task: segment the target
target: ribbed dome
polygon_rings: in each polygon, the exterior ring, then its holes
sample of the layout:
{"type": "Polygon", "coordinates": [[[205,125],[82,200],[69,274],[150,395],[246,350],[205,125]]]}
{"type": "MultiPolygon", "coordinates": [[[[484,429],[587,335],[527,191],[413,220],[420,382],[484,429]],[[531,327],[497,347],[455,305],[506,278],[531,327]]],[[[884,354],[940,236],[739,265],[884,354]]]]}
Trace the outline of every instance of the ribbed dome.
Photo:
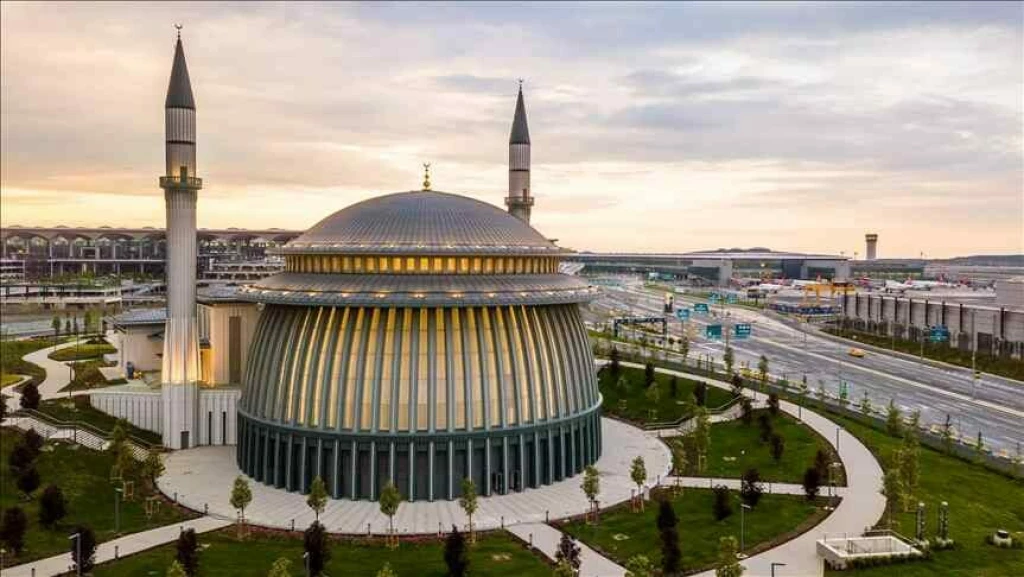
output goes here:
{"type": "Polygon", "coordinates": [[[555,254],[564,252],[530,226],[497,207],[465,196],[433,191],[412,191],[376,197],[354,204],[327,217],[281,249],[282,253],[325,252],[356,252],[421,254],[428,250],[431,254],[461,253],[488,254],[555,254]]]}

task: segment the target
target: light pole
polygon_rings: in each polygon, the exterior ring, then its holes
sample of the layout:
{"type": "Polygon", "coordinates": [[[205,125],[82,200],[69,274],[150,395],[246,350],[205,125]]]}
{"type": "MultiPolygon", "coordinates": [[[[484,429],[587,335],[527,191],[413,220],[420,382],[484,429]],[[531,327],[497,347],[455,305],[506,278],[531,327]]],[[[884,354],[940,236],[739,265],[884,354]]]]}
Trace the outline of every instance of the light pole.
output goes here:
{"type": "Polygon", "coordinates": [[[741,503],[741,533],[740,550],[736,557],[742,559],[747,556],[742,552],[745,550],[745,510],[751,509],[751,507],[745,503],[741,503]]]}
{"type": "Polygon", "coordinates": [[[120,534],[120,507],[121,497],[123,493],[123,488],[115,488],[115,499],[114,503],[115,507],[115,534],[120,534]]]}
{"type": "Polygon", "coordinates": [[[306,577],[311,577],[310,572],[310,552],[304,552],[303,557],[304,569],[306,577]]]}
{"type": "Polygon", "coordinates": [[[786,566],[786,563],[774,562],[773,561],[770,565],[771,577],[775,577],[775,568],[777,567],[781,567],[786,566]]]}
{"type": "Polygon", "coordinates": [[[80,541],[81,535],[80,533],[76,533],[70,536],[69,535],[69,540],[75,540],[75,547],[76,555],[74,560],[75,564],[76,575],[80,577],[82,573],[81,572],[81,545],[80,541]]]}

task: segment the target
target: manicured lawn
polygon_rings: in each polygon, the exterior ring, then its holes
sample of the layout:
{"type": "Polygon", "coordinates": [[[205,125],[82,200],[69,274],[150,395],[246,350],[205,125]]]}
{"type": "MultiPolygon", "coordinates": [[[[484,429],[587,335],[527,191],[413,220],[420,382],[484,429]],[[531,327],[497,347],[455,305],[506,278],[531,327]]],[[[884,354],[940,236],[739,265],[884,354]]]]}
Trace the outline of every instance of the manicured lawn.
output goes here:
{"type": "MultiPolygon", "coordinates": [[[[117,421],[116,418],[89,405],[87,397],[77,396],[69,400],[65,398],[47,400],[40,403],[39,412],[43,413],[61,421],[71,422],[75,421],[84,422],[108,434],[112,432],[117,421]]],[[[160,434],[139,428],[129,424],[128,431],[130,435],[152,444],[162,444],[162,438],[160,434]]]]}
{"type": "MultiPolygon", "coordinates": [[[[20,374],[30,376],[37,384],[45,379],[46,375],[45,370],[33,363],[22,361],[22,356],[53,345],[55,340],[51,337],[38,337],[29,339],[19,340],[7,339],[0,341],[0,373],[7,374],[20,374]]],[[[59,338],[58,343],[64,340],[59,338]]]]}
{"type": "MultiPolygon", "coordinates": [[[[644,513],[633,513],[627,507],[603,513],[598,524],[591,525],[576,521],[557,526],[623,565],[633,555],[643,554],[660,566],[660,542],[656,528],[657,502],[648,502],[644,513]]],[[[710,489],[686,489],[683,494],[672,499],[677,517],[684,570],[689,571],[706,568],[716,561],[720,536],[734,536],[740,538],[740,509],[738,493],[732,492],[734,514],[721,521],[716,521],[712,513],[713,493],[710,489]]],[[[795,531],[806,523],[815,523],[826,514],[814,504],[798,496],[764,495],[755,509],[746,512],[745,537],[748,552],[773,538],[795,531]]]]}
{"type": "MultiPolygon", "coordinates": [[[[772,457],[769,444],[761,441],[758,419],[760,414],[769,414],[767,410],[754,410],[752,424],[746,425],[739,420],[713,424],[711,428],[711,439],[705,471],[699,473],[695,472],[696,456],[688,455],[689,467],[685,474],[701,476],[739,478],[750,468],[756,468],[764,481],[798,483],[802,482],[804,472],[813,465],[816,452],[821,448],[830,454],[834,454],[829,444],[810,428],[785,413],[781,413],[772,419],[775,432],[781,435],[785,442],[782,458],[777,463],[772,457]]],[[[837,475],[837,485],[842,485],[842,475],[837,475]]]]}
{"type": "Polygon", "coordinates": [[[21,380],[22,376],[12,374],[0,373],[0,388],[6,387],[18,382],[21,380]]]}
{"type": "MultiPolygon", "coordinates": [[[[22,506],[29,521],[25,550],[17,559],[5,554],[5,563],[15,564],[68,551],[68,536],[70,528],[80,523],[92,527],[101,542],[114,538],[114,507],[115,489],[110,480],[110,473],[113,463],[113,456],[67,443],[59,442],[50,443],[37,458],[36,464],[42,483],[33,500],[26,502],[16,487],[14,477],[8,469],[8,456],[23,433],[15,429],[3,428],[0,437],[0,505],[5,509],[12,506],[22,506]],[[42,528],[38,522],[38,496],[48,484],[55,484],[61,488],[68,502],[68,515],[53,531],[42,528]]],[[[166,504],[161,507],[151,520],[146,518],[140,483],[136,481],[137,498],[121,505],[121,533],[131,533],[179,521],[187,518],[184,513],[166,504]]]]}
{"type": "MultiPolygon", "coordinates": [[[[1012,479],[982,467],[922,446],[920,452],[920,483],[913,500],[925,502],[928,511],[926,535],[934,535],[937,529],[937,510],[942,500],[949,503],[951,537],[959,544],[955,550],[936,552],[931,560],[894,566],[858,570],[854,572],[827,572],[830,576],[851,575],[857,577],[926,577],[1019,577],[1024,574],[1024,550],[999,549],[985,544],[984,537],[998,529],[1024,532],[1024,482],[1012,479]]],[[[841,424],[868,446],[884,466],[891,451],[899,445],[899,441],[885,433],[849,419],[830,414],[829,418],[841,424]]],[[[898,514],[899,528],[904,535],[913,534],[914,513],[898,514]]]]}
{"type": "MultiPolygon", "coordinates": [[[[274,560],[281,557],[291,560],[291,575],[303,575],[302,538],[273,535],[254,535],[244,541],[237,541],[233,527],[217,532],[199,536],[200,551],[199,576],[264,577],[274,560]]],[[[399,577],[443,577],[446,573],[442,544],[437,540],[432,539],[422,542],[412,543],[402,542],[396,550],[386,549],[379,540],[369,541],[338,540],[331,544],[331,561],[324,572],[332,577],[373,577],[385,563],[389,563],[399,577]]],[[[550,577],[553,567],[504,532],[478,536],[478,542],[469,553],[471,575],[493,577],[550,577]]],[[[96,577],[128,577],[163,576],[174,557],[173,544],[98,567],[93,571],[96,577]]]]}
{"type": "Polygon", "coordinates": [[[105,341],[100,343],[84,343],[58,350],[48,355],[50,359],[58,361],[67,361],[91,359],[99,358],[106,354],[116,353],[117,349],[105,341]]]}
{"type": "MultiPolygon", "coordinates": [[[[657,373],[655,379],[658,392],[656,396],[650,394],[644,383],[644,369],[621,367],[621,376],[626,380],[625,387],[620,387],[608,367],[603,367],[599,373],[599,385],[603,398],[602,409],[604,413],[637,423],[644,423],[673,421],[692,414],[694,410],[693,391],[697,381],[677,377],[676,395],[672,396],[671,385],[672,376],[657,373]]],[[[713,408],[723,405],[733,398],[728,391],[708,385],[706,407],[713,408]]]]}

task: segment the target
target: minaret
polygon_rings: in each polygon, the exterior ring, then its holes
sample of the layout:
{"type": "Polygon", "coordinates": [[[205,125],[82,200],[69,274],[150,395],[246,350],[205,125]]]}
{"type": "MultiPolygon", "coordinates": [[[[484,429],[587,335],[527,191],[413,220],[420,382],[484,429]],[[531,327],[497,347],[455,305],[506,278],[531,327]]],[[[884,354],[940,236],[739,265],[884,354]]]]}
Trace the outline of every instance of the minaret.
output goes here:
{"type": "Polygon", "coordinates": [[[196,221],[197,192],[202,188],[202,180],[196,177],[196,151],[195,106],[178,25],[178,36],[165,105],[165,134],[166,168],[159,182],[165,196],[166,216],[166,296],[167,304],[162,363],[163,443],[167,448],[184,449],[198,444],[197,389],[200,373],[196,302],[196,274],[197,254],[196,221]]]}
{"type": "Polygon", "coordinates": [[[530,141],[521,81],[519,89],[509,143],[509,192],[506,203],[510,214],[529,224],[532,206],[534,202],[530,188],[530,141]]]}

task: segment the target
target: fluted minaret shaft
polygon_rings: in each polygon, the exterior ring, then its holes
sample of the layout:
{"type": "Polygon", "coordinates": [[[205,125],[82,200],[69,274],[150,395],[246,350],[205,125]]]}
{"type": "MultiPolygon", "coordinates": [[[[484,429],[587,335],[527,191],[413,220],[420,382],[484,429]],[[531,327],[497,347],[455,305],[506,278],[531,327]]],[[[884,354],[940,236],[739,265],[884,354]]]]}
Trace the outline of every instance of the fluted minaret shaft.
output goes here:
{"type": "Polygon", "coordinates": [[[164,445],[173,448],[186,448],[199,442],[196,436],[197,384],[200,379],[200,360],[196,303],[196,272],[197,256],[196,223],[197,194],[203,183],[196,176],[196,144],[195,107],[180,37],[177,42],[165,107],[165,174],[159,181],[165,193],[167,254],[166,263],[167,309],[162,362],[164,445]]]}
{"type": "Polygon", "coordinates": [[[509,190],[506,202],[509,213],[529,224],[533,200],[530,185],[530,141],[522,89],[520,85],[509,143],[509,190]]]}

